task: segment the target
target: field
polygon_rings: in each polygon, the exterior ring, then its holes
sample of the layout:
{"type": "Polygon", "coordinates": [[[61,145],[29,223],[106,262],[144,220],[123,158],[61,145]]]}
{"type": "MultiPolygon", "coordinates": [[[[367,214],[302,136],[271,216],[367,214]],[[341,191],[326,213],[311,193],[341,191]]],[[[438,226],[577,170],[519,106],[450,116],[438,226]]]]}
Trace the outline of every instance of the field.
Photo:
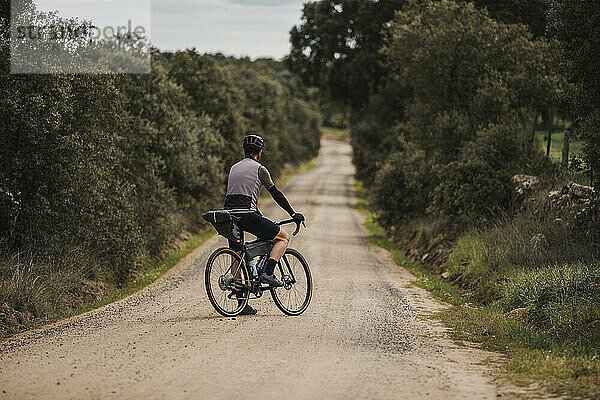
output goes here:
{"type": "MultiPolygon", "coordinates": [[[[550,156],[553,160],[558,161],[562,160],[562,151],[564,139],[564,132],[554,132],[552,135],[552,141],[551,145],[550,156]]],[[[536,142],[544,152],[546,152],[547,146],[547,132],[536,131],[536,142]]],[[[570,140],[570,145],[570,150],[569,148],[570,157],[574,155],[579,157],[582,153],[582,142],[570,140]]]]}

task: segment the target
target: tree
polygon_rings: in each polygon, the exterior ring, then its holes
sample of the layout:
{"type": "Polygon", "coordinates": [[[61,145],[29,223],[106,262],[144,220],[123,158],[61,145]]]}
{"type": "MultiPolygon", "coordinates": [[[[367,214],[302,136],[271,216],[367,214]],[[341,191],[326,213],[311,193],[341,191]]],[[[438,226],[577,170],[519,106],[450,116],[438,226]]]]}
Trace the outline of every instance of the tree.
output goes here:
{"type": "MultiPolygon", "coordinates": [[[[153,128],[153,135],[148,149],[165,164],[160,175],[165,182],[175,193],[182,208],[193,209],[197,206],[203,208],[214,206],[216,200],[222,197],[222,191],[214,189],[215,183],[225,181],[224,171],[226,167],[223,163],[224,142],[221,136],[211,124],[211,119],[205,115],[198,115],[191,109],[193,102],[185,90],[169,78],[169,62],[159,54],[154,52],[152,73],[147,75],[127,76],[122,80],[122,88],[128,99],[127,105],[130,113],[146,120],[153,128]]],[[[193,219],[201,215],[197,212],[189,216],[193,219]]]]}
{"type": "Polygon", "coordinates": [[[417,142],[431,155],[443,163],[453,160],[463,143],[473,139],[478,127],[511,119],[524,111],[526,116],[534,109],[553,104],[558,95],[557,79],[552,77],[552,69],[547,65],[551,47],[545,39],[534,41],[530,32],[522,25],[507,24],[494,20],[483,10],[478,9],[472,4],[443,0],[426,2],[412,1],[402,12],[398,12],[390,26],[382,53],[387,57],[386,64],[397,81],[398,91],[408,93],[404,133],[409,140],[417,142]]]}
{"type": "Polygon", "coordinates": [[[305,84],[319,87],[334,99],[357,108],[365,105],[387,70],[380,65],[382,58],[378,51],[382,44],[382,29],[393,19],[394,11],[401,8],[406,0],[385,0],[375,1],[353,0],[340,0],[336,1],[321,1],[305,4],[302,24],[291,29],[291,39],[292,49],[287,59],[289,68],[301,76],[305,84]]]}
{"type": "Polygon", "coordinates": [[[534,37],[545,36],[547,22],[545,18],[551,3],[547,0],[475,0],[474,3],[479,7],[487,9],[490,15],[494,18],[502,22],[511,24],[518,23],[528,26],[534,37]]]}
{"type": "Polygon", "coordinates": [[[585,159],[593,173],[593,180],[596,187],[600,184],[600,18],[600,3],[596,0],[592,1],[561,0],[552,2],[549,26],[550,31],[559,40],[562,52],[562,68],[573,86],[569,96],[572,112],[575,117],[575,131],[584,141],[584,151],[585,159]]]}
{"type": "MultiPolygon", "coordinates": [[[[210,56],[200,55],[193,49],[175,53],[171,58],[170,63],[169,76],[186,91],[192,101],[192,110],[198,115],[207,115],[213,120],[212,125],[221,135],[227,144],[233,143],[237,144],[241,142],[246,129],[242,124],[240,112],[238,107],[239,99],[234,98],[235,91],[233,82],[225,70],[219,67],[217,63],[210,56]]],[[[235,146],[227,146],[224,158],[226,168],[239,158],[239,149],[235,146]]]]}

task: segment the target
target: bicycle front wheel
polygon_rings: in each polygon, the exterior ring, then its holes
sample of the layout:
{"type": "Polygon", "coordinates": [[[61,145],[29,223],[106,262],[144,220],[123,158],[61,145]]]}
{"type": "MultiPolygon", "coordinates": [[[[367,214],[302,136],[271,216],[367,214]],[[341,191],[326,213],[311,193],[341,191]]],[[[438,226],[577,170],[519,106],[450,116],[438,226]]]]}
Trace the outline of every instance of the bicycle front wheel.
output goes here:
{"type": "Polygon", "coordinates": [[[299,251],[288,248],[278,264],[278,270],[281,275],[281,280],[285,285],[282,287],[270,289],[271,295],[276,306],[286,315],[295,316],[302,314],[308,307],[312,298],[313,284],[310,270],[308,264],[299,251]]]}
{"type": "Polygon", "coordinates": [[[233,317],[239,314],[247,304],[250,294],[248,289],[250,285],[249,277],[245,263],[241,262],[241,258],[239,254],[228,248],[220,248],[210,256],[205,269],[205,284],[208,297],[212,305],[218,313],[226,317],[233,317]]]}

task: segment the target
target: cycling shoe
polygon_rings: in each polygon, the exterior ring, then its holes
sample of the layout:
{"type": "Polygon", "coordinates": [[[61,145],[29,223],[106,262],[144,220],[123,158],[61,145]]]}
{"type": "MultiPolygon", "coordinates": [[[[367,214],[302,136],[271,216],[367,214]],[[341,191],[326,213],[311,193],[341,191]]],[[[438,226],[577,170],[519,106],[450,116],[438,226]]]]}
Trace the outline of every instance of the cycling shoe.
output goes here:
{"type": "Polygon", "coordinates": [[[267,274],[263,272],[260,276],[260,282],[269,284],[272,287],[279,287],[283,286],[283,284],[280,280],[276,278],[274,274],[271,275],[267,275],[267,274]]]}

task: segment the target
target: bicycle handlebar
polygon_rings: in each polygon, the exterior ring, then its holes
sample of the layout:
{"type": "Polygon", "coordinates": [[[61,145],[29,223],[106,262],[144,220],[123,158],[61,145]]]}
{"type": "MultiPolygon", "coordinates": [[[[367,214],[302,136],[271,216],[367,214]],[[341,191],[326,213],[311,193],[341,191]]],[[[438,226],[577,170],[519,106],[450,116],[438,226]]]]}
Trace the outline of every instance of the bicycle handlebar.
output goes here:
{"type": "Polygon", "coordinates": [[[291,223],[296,223],[296,228],[293,234],[293,236],[296,236],[300,229],[301,225],[305,227],[303,228],[306,228],[306,225],[304,221],[303,221],[300,223],[293,219],[288,219],[290,220],[281,221],[276,224],[280,226],[291,223]]]}

